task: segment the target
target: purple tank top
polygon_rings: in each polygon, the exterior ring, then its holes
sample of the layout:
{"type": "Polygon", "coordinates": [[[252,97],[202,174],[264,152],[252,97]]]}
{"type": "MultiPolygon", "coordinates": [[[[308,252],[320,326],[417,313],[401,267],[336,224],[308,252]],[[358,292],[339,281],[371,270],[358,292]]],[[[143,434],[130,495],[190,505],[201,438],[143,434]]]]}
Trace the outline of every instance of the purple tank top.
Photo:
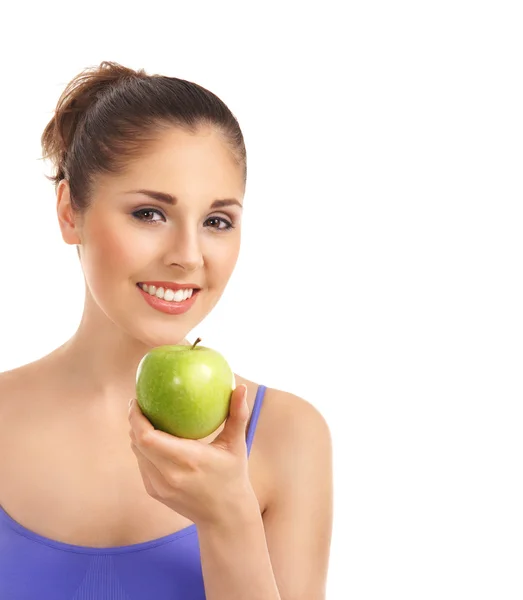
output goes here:
{"type": "MultiPolygon", "coordinates": [[[[15,521],[0,506],[0,600],[205,600],[205,596],[197,529],[194,524],[170,535],[143,543],[109,548],[96,548],[73,545],[55,541],[32,532],[15,521]]],[[[247,447],[250,452],[266,386],[259,385],[247,434],[247,447]]]]}

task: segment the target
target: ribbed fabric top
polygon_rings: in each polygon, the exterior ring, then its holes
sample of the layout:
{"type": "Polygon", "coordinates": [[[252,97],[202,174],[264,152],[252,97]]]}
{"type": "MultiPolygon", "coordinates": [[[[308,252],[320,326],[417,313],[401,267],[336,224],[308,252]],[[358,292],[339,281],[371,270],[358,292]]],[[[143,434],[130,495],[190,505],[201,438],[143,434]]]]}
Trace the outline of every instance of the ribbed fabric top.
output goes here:
{"type": "MultiPolygon", "coordinates": [[[[98,548],[67,544],[47,538],[29,530],[14,520],[0,506],[0,600],[204,600],[205,596],[197,529],[194,524],[174,533],[154,540],[132,545],[104,548],[98,548]]],[[[250,453],[266,386],[259,385],[247,433],[247,448],[250,453]]]]}

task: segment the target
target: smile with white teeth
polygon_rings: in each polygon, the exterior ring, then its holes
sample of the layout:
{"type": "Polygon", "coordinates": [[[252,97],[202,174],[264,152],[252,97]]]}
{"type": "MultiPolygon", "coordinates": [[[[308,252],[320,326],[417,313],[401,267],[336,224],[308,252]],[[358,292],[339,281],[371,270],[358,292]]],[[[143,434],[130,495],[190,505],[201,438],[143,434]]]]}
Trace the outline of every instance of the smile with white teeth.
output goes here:
{"type": "Polygon", "coordinates": [[[160,299],[167,301],[177,302],[181,302],[189,298],[193,295],[193,289],[181,289],[176,291],[176,292],[171,289],[166,290],[162,287],[157,288],[153,285],[148,286],[147,284],[143,284],[139,283],[139,287],[144,291],[148,293],[152,296],[155,296],[160,299]]]}

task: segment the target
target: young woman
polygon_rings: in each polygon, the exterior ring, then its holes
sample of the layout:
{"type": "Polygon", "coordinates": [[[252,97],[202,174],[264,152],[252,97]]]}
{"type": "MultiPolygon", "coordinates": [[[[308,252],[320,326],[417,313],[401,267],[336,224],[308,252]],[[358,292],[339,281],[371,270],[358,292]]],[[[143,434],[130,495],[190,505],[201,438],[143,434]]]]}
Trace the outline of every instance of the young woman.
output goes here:
{"type": "MultiPolygon", "coordinates": [[[[82,72],[67,86],[42,136],[43,156],[54,161],[58,224],[65,244],[76,245],[86,284],[84,310],[78,329],[68,341],[41,359],[0,374],[0,598],[12,600],[183,600],[322,600],[325,594],[332,525],[332,464],[330,431],[322,415],[307,401],[291,393],[263,386],[237,375],[228,419],[212,434],[201,440],[182,439],[154,429],[134,401],[136,368],[147,350],[165,344],[190,344],[185,336],[209,314],[223,293],[239,256],[242,212],[246,178],[246,153],[240,126],[226,105],[210,91],[184,80],[132,70],[115,63],[107,62],[82,72]]],[[[67,303],[68,281],[50,281],[49,291],[67,303]]]]}

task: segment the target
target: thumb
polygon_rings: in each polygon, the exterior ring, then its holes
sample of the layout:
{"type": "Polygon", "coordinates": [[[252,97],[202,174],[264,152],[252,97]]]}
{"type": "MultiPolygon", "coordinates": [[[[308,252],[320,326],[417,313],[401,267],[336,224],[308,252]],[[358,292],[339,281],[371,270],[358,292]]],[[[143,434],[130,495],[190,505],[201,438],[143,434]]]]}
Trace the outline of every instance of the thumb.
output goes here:
{"type": "Polygon", "coordinates": [[[249,415],[249,410],[247,400],[247,387],[243,384],[235,388],[232,393],[229,410],[229,414],[226,420],[224,428],[211,444],[227,448],[242,447],[245,445],[245,433],[249,415]]]}

